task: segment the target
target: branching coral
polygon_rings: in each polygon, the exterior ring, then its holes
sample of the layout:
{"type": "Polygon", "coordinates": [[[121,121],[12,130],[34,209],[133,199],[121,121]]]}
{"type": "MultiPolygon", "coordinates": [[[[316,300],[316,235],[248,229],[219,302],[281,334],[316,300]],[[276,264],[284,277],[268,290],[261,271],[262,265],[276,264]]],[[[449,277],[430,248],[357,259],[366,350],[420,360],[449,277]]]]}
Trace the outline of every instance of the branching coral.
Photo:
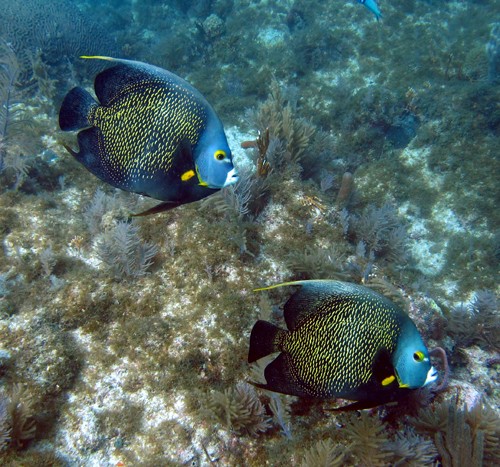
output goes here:
{"type": "Polygon", "coordinates": [[[433,442],[415,434],[410,428],[403,432],[397,432],[395,440],[387,443],[385,447],[390,451],[393,457],[392,465],[403,467],[408,466],[416,467],[426,465],[435,465],[435,460],[438,454],[435,446],[433,442]]]}
{"type": "Polygon", "coordinates": [[[22,447],[30,440],[34,438],[36,430],[35,421],[33,417],[32,404],[31,398],[27,390],[21,384],[15,384],[11,393],[10,399],[7,405],[8,422],[10,425],[10,440],[11,445],[14,449],[18,449],[22,447]]]}
{"type": "Polygon", "coordinates": [[[0,452],[6,448],[10,441],[10,434],[11,428],[9,423],[8,410],[8,402],[6,398],[0,395],[0,452]]]}
{"type": "Polygon", "coordinates": [[[319,279],[334,278],[346,280],[347,276],[343,271],[343,265],[345,258],[345,254],[341,253],[338,248],[334,246],[327,249],[315,249],[307,245],[304,250],[291,252],[287,259],[287,264],[290,269],[297,273],[305,275],[309,279],[319,279]]]}
{"type": "Polygon", "coordinates": [[[224,214],[231,219],[236,219],[240,221],[250,214],[249,204],[252,199],[253,191],[252,189],[255,182],[252,175],[242,170],[239,174],[239,178],[238,182],[223,189],[214,195],[203,200],[202,201],[203,204],[212,204],[217,211],[224,214]]]}
{"type": "Polygon", "coordinates": [[[420,432],[433,436],[444,466],[477,465],[494,465],[500,455],[500,418],[494,410],[479,400],[472,409],[465,407],[460,409],[454,401],[437,405],[435,407],[422,410],[417,417],[410,419],[410,423],[420,432]]]}
{"type": "Polygon", "coordinates": [[[500,332],[498,302],[495,293],[491,291],[479,291],[474,293],[472,299],[467,303],[462,303],[454,307],[448,317],[446,327],[447,333],[454,338],[456,346],[460,348],[468,347],[475,344],[480,344],[485,347],[500,350],[500,332]]]}
{"type": "Polygon", "coordinates": [[[351,414],[343,430],[349,444],[349,452],[357,461],[363,465],[386,465],[391,454],[384,448],[389,440],[385,424],[377,416],[372,416],[364,410],[359,415],[351,414]]]}
{"type": "Polygon", "coordinates": [[[481,431],[472,432],[471,428],[466,422],[464,410],[456,410],[450,404],[448,415],[447,425],[444,431],[440,431],[436,434],[434,439],[444,467],[453,467],[466,466],[477,467],[482,466],[484,435],[481,431]]]}
{"type": "Polygon", "coordinates": [[[362,242],[365,246],[367,257],[386,258],[394,262],[404,262],[406,258],[405,248],[407,236],[406,230],[398,218],[394,207],[389,204],[385,204],[379,208],[372,205],[367,206],[361,216],[352,216],[349,225],[355,237],[357,243],[362,242]]]}
{"type": "Polygon", "coordinates": [[[18,140],[23,131],[23,125],[29,124],[20,118],[20,112],[16,105],[19,101],[20,95],[19,91],[16,87],[20,72],[19,65],[16,55],[9,44],[0,39],[0,173],[5,170],[9,170],[13,171],[16,178],[15,185],[15,189],[19,186],[27,175],[28,167],[25,158],[20,156],[20,150],[18,140]]]}
{"type": "Polygon", "coordinates": [[[340,467],[345,465],[345,448],[339,445],[334,444],[330,438],[325,440],[321,440],[317,442],[304,453],[300,466],[303,467],[340,467]]]}
{"type": "Polygon", "coordinates": [[[254,436],[261,432],[266,431],[270,426],[270,419],[266,416],[266,412],[253,387],[246,383],[240,383],[233,389],[227,389],[223,392],[215,391],[209,395],[206,408],[209,417],[238,434],[248,434],[254,436]]]}
{"type": "Polygon", "coordinates": [[[294,116],[294,112],[296,108],[296,102],[292,99],[287,98],[276,81],[272,81],[270,96],[252,116],[254,123],[262,135],[268,133],[270,136],[265,158],[272,170],[282,169],[286,164],[291,162],[298,163],[304,155],[306,150],[311,143],[316,128],[306,119],[294,116]],[[279,146],[280,150],[276,150],[279,146]]]}
{"type": "Polygon", "coordinates": [[[286,438],[290,439],[292,438],[291,429],[290,408],[283,400],[285,396],[275,393],[269,392],[270,398],[269,408],[273,414],[273,418],[281,428],[281,432],[286,438]]]}
{"type": "Polygon", "coordinates": [[[112,228],[102,234],[98,243],[98,253],[100,258],[117,277],[137,277],[145,275],[152,264],[158,249],[155,245],[148,243],[143,243],[139,235],[139,227],[131,223],[124,221],[120,221],[112,228]]]}

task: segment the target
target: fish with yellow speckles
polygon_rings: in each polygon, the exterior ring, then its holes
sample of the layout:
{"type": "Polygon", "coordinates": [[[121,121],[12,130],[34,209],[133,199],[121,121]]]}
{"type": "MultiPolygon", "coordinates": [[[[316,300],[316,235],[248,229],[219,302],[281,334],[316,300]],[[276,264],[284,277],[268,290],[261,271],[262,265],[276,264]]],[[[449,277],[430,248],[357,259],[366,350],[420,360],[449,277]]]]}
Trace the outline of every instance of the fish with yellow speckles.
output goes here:
{"type": "Polygon", "coordinates": [[[252,328],[248,359],[250,363],[276,352],[281,352],[265,369],[266,384],[253,383],[259,387],[272,391],[298,396],[326,399],[331,398],[340,398],[357,401],[341,409],[353,409],[373,407],[395,400],[406,391],[422,387],[436,380],[438,374],[431,365],[428,351],[413,321],[398,307],[385,297],[361,285],[332,280],[293,281],[257,290],[265,290],[283,286],[296,285],[300,287],[289,299],[284,306],[284,316],[288,330],[281,329],[268,322],[260,320],[252,328]]]}
{"type": "Polygon", "coordinates": [[[64,131],[81,130],[78,134],[79,153],[66,146],[67,150],[92,173],[104,181],[118,188],[165,201],[140,215],[155,213],[204,198],[224,187],[236,183],[237,177],[230,151],[221,121],[201,93],[184,80],[169,71],[141,62],[97,56],[93,57],[81,57],[108,60],[116,65],[96,75],[94,87],[98,102],[82,87],[73,88],[65,97],[59,113],[59,126],[64,131]]]}

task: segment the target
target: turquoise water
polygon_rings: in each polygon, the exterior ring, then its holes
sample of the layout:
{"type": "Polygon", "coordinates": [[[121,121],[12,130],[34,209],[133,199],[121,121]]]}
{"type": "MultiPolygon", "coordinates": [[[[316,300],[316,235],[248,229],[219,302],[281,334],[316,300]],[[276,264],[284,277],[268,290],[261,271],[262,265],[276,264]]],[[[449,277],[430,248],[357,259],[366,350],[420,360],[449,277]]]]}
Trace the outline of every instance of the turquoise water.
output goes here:
{"type": "MultiPolygon", "coordinates": [[[[47,2],[4,2],[0,11],[0,233],[0,464],[7,465],[316,465],[330,455],[330,465],[428,465],[477,456],[485,466],[498,464],[498,261],[500,256],[498,203],[499,153],[500,11],[498,1],[381,1],[381,20],[359,2],[283,1],[47,2]],[[288,297],[285,290],[254,293],[254,288],[290,280],[332,278],[368,285],[399,303],[412,317],[429,348],[443,347],[452,372],[446,389],[416,392],[398,408],[380,408],[360,416],[332,413],[335,401],[312,402],[253,389],[247,382],[261,379],[263,366],[252,368],[246,363],[250,331],[257,318],[283,325],[281,307],[288,297]],[[63,144],[76,148],[76,135],[58,130],[58,111],[65,94],[77,84],[92,91],[94,77],[105,65],[80,59],[79,55],[108,55],[151,63],[183,77],[202,92],[221,118],[241,182],[203,200],[152,216],[130,220],[129,215],[153,207],[157,201],[115,189],[92,175],[65,150],[63,144]],[[490,407],[477,426],[460,418],[466,407],[490,407]],[[454,451],[456,446],[472,446],[464,455],[454,451]],[[434,431],[421,423],[434,416],[434,431]]],[[[443,366],[437,357],[434,362],[443,378],[443,366]]]]}

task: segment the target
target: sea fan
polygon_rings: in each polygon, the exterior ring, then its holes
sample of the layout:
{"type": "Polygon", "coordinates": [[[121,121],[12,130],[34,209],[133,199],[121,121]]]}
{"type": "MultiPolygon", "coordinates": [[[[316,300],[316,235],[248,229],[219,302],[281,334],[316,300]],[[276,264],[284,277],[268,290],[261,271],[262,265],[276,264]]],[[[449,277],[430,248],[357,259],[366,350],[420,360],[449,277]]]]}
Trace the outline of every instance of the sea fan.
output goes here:
{"type": "Polygon", "coordinates": [[[390,454],[386,447],[389,440],[387,433],[387,427],[378,417],[369,415],[367,412],[361,412],[359,416],[354,414],[350,416],[344,429],[344,433],[349,443],[349,450],[352,456],[358,460],[363,465],[370,465],[374,466],[383,465],[387,465],[390,454]]]}
{"type": "Polygon", "coordinates": [[[330,438],[325,440],[321,440],[312,446],[304,453],[303,458],[300,464],[301,467],[340,467],[346,465],[345,460],[345,448],[339,445],[334,444],[330,438]]]}
{"type": "Polygon", "coordinates": [[[227,389],[223,392],[215,391],[209,395],[206,407],[206,411],[212,419],[239,434],[247,433],[254,436],[261,432],[265,431],[271,426],[270,419],[266,416],[266,412],[253,387],[246,383],[239,383],[235,389],[227,389]]]}
{"type": "Polygon", "coordinates": [[[11,430],[10,434],[12,446],[17,449],[22,447],[35,436],[36,428],[35,421],[33,417],[32,400],[28,392],[21,384],[16,384],[12,390],[10,400],[7,406],[7,410],[9,415],[11,426],[11,430]]]}
{"type": "Polygon", "coordinates": [[[48,2],[41,0],[11,0],[3,3],[0,12],[0,36],[6,41],[11,44],[13,49],[18,55],[24,80],[30,77],[32,70],[32,57],[41,49],[45,62],[50,64],[67,62],[73,62],[75,58],[83,54],[93,55],[99,53],[103,55],[117,56],[118,51],[114,41],[108,34],[106,30],[97,23],[95,15],[86,15],[82,13],[74,2],[59,0],[52,0],[48,2]]]}
{"type": "Polygon", "coordinates": [[[500,347],[500,336],[499,315],[497,298],[494,292],[484,290],[475,292],[470,301],[466,303],[461,303],[452,308],[447,320],[446,327],[447,333],[454,338],[456,346],[460,348],[468,347],[475,344],[480,344],[485,347],[498,350],[500,347]]]}
{"type": "Polygon", "coordinates": [[[405,228],[401,223],[397,216],[395,208],[389,204],[385,204],[379,208],[373,205],[370,205],[366,207],[361,216],[350,216],[349,223],[349,228],[352,232],[355,238],[357,243],[361,242],[365,245],[367,257],[382,258],[395,262],[406,262],[406,249],[407,233],[405,228]]]}
{"type": "Polygon", "coordinates": [[[157,254],[158,247],[150,243],[143,243],[139,235],[139,227],[131,223],[124,221],[120,221],[112,228],[102,234],[97,244],[98,254],[101,260],[114,274],[117,278],[126,277],[139,277],[145,275],[152,264],[154,256],[157,254]]]}
{"type": "Polygon", "coordinates": [[[404,433],[400,432],[396,432],[396,439],[387,443],[385,448],[391,451],[395,461],[390,465],[405,466],[413,466],[415,467],[429,465],[434,465],[438,454],[437,450],[433,442],[425,439],[415,434],[411,429],[407,429],[404,433]]]}
{"type": "Polygon", "coordinates": [[[18,155],[19,151],[11,151],[14,145],[13,141],[22,131],[22,122],[19,117],[19,112],[15,106],[19,99],[19,93],[16,86],[19,76],[19,65],[16,55],[10,45],[0,39],[0,172],[6,169],[13,169],[18,180],[24,177],[27,172],[27,166],[24,159],[18,155]]]}
{"type": "Polygon", "coordinates": [[[495,465],[500,455],[500,418],[496,411],[479,400],[470,410],[467,406],[460,408],[455,401],[449,401],[421,411],[417,417],[410,419],[410,423],[420,432],[433,436],[444,466],[467,465],[495,465]]]}
{"type": "Polygon", "coordinates": [[[10,441],[10,434],[11,430],[9,421],[8,408],[8,402],[6,398],[0,395],[0,452],[5,449],[8,445],[10,441]]]}

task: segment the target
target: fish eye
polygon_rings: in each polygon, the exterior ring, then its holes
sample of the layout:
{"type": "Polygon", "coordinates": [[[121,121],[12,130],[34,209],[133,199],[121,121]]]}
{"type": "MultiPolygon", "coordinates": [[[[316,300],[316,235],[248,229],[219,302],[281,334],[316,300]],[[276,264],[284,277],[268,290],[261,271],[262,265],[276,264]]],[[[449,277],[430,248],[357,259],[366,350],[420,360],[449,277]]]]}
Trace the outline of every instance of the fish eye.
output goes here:
{"type": "Polygon", "coordinates": [[[226,158],[226,154],[225,151],[221,150],[216,150],[214,154],[214,158],[218,161],[222,161],[226,158]]]}
{"type": "Polygon", "coordinates": [[[425,357],[422,351],[416,351],[413,355],[414,360],[417,362],[421,362],[423,361],[425,357]]]}

